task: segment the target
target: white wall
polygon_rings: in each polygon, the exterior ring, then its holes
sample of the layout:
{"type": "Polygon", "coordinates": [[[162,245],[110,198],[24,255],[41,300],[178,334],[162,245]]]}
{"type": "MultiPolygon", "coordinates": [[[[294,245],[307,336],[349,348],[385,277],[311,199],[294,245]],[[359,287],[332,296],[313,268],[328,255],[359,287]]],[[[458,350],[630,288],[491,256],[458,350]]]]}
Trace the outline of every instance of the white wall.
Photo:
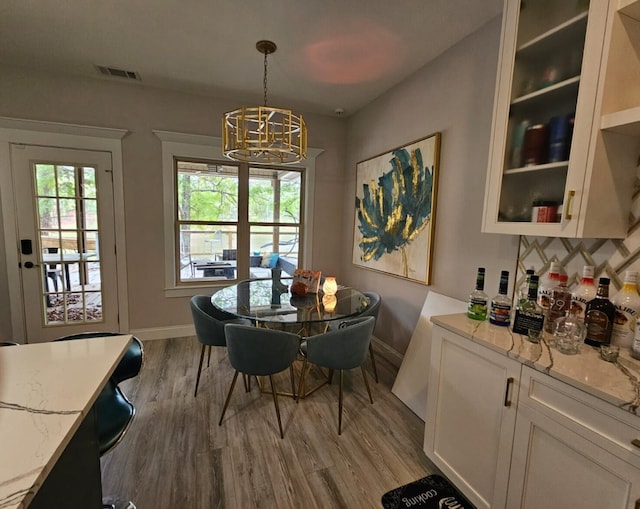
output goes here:
{"type": "MultiPolygon", "coordinates": [[[[501,20],[497,17],[422,69],[349,119],[347,152],[345,210],[351,212],[350,224],[343,231],[341,280],[358,288],[377,291],[382,297],[382,308],[375,334],[401,353],[405,351],[426,296],[430,289],[465,301],[474,284],[477,266],[485,266],[487,270],[486,292],[491,296],[497,292],[500,270],[509,270],[512,275],[511,288],[515,276],[518,236],[480,234],[488,155],[501,20]],[[442,133],[432,285],[429,287],[357,267],[352,264],[353,220],[356,163],[438,131],[442,133]]],[[[428,33],[424,42],[428,45],[428,33]]]]}

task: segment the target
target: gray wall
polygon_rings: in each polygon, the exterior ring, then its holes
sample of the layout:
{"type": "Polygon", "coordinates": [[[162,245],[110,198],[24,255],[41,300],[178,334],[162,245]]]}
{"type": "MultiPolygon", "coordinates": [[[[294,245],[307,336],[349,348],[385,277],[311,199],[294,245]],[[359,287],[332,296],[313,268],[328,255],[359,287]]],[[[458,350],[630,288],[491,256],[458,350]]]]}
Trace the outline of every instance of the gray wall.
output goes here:
{"type": "Polygon", "coordinates": [[[358,162],[438,131],[442,133],[437,213],[431,287],[426,286],[357,267],[352,264],[353,218],[350,226],[343,231],[342,279],[358,288],[377,291],[382,297],[382,306],[376,334],[401,353],[405,351],[426,296],[432,290],[465,301],[475,282],[477,266],[485,266],[487,270],[486,292],[490,295],[496,294],[500,270],[508,270],[515,276],[518,236],[480,234],[501,24],[499,16],[349,119],[348,124],[348,152],[347,156],[345,209],[353,212],[355,195],[355,169],[358,162]]]}

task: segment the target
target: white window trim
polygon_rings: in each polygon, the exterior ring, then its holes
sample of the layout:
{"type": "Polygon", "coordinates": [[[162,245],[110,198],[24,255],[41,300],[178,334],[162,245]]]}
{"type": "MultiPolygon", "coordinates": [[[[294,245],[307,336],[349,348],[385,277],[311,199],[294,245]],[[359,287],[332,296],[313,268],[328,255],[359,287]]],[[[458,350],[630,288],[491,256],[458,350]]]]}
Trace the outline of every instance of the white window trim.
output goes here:
{"type": "MultiPolygon", "coordinates": [[[[217,287],[222,283],[206,282],[200,285],[176,286],[176,250],[174,237],[175,197],[174,158],[193,158],[215,160],[226,160],[221,151],[222,140],[218,137],[154,130],[153,133],[162,141],[163,198],[164,218],[165,286],[165,297],[184,297],[208,292],[217,287]]],[[[305,168],[305,193],[303,219],[305,234],[302,245],[304,254],[303,259],[298,261],[301,266],[312,266],[311,260],[313,231],[312,210],[314,199],[315,165],[316,159],[324,150],[309,148],[307,152],[307,158],[295,166],[305,168]]]]}

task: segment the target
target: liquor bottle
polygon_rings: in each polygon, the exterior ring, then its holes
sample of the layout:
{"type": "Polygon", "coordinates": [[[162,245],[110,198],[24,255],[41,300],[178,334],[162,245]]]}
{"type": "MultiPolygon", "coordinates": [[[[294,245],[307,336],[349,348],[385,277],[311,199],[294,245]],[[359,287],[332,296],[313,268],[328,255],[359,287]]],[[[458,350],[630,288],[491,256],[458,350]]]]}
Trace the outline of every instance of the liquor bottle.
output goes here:
{"type": "Polygon", "coordinates": [[[528,291],[528,296],[526,301],[519,301],[515,312],[515,316],[513,326],[513,332],[525,335],[533,342],[539,342],[539,337],[543,327],[544,319],[543,311],[537,302],[537,294],[539,278],[537,275],[531,275],[528,291]]]}
{"type": "Polygon", "coordinates": [[[468,302],[467,316],[475,320],[487,320],[488,296],[484,291],[484,286],[485,268],[478,268],[476,282],[475,290],[470,294],[468,302]]]}
{"type": "Polygon", "coordinates": [[[501,273],[499,285],[499,292],[496,296],[492,298],[491,303],[489,318],[491,324],[502,326],[510,326],[511,304],[511,299],[507,296],[508,288],[509,272],[503,270],[501,273]]]}
{"type": "Polygon", "coordinates": [[[572,295],[571,309],[572,313],[576,315],[578,319],[584,321],[586,308],[586,304],[596,296],[596,288],[594,282],[594,267],[586,265],[583,269],[582,277],[578,286],[575,290],[572,295]]]}
{"type": "Polygon", "coordinates": [[[549,333],[553,333],[553,322],[558,319],[564,317],[566,311],[570,309],[571,299],[571,293],[567,286],[568,278],[566,274],[558,274],[558,284],[552,289],[550,300],[550,307],[547,313],[544,326],[544,330],[549,333]]]}
{"type": "Polygon", "coordinates": [[[538,289],[538,304],[543,308],[545,315],[546,315],[550,307],[551,292],[556,285],[557,287],[558,277],[562,268],[558,262],[552,262],[548,274],[546,278],[540,282],[538,289]]]}
{"type": "Polygon", "coordinates": [[[620,346],[621,349],[630,349],[634,338],[636,319],[640,310],[640,296],[637,290],[637,271],[626,271],[625,273],[623,286],[619,292],[610,299],[616,309],[611,339],[611,344],[620,346]]]}
{"type": "Polygon", "coordinates": [[[632,343],[630,352],[632,357],[636,359],[640,360],[640,318],[637,318],[634,339],[632,343]]]}
{"type": "Polygon", "coordinates": [[[531,276],[534,274],[534,269],[526,269],[525,276],[525,280],[521,284],[518,290],[516,298],[517,298],[516,303],[516,309],[519,304],[523,303],[528,301],[528,297],[530,281],[531,276]]]}
{"type": "Polygon", "coordinates": [[[610,279],[605,277],[600,277],[596,297],[587,303],[585,317],[586,335],[584,342],[592,346],[606,345],[610,344],[612,328],[615,315],[615,306],[609,301],[609,289],[610,279]]]}

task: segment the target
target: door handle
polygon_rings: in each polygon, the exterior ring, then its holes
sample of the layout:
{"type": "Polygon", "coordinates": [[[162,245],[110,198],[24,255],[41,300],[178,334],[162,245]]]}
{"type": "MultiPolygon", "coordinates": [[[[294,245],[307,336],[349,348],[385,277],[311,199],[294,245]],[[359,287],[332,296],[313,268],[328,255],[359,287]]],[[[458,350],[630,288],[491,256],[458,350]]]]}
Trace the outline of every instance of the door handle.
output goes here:
{"type": "Polygon", "coordinates": [[[563,207],[564,211],[563,210],[564,218],[565,219],[569,220],[573,218],[572,213],[572,209],[573,199],[575,195],[575,190],[571,190],[570,192],[569,190],[568,197],[566,207],[563,207]]]}
{"type": "Polygon", "coordinates": [[[510,391],[510,389],[514,382],[514,378],[510,376],[507,380],[505,393],[504,400],[504,406],[506,407],[510,407],[511,405],[511,401],[509,397],[510,391]]]}
{"type": "Polygon", "coordinates": [[[39,265],[34,263],[30,261],[28,261],[23,264],[24,267],[29,269],[37,267],[39,267],[39,265]]]}

